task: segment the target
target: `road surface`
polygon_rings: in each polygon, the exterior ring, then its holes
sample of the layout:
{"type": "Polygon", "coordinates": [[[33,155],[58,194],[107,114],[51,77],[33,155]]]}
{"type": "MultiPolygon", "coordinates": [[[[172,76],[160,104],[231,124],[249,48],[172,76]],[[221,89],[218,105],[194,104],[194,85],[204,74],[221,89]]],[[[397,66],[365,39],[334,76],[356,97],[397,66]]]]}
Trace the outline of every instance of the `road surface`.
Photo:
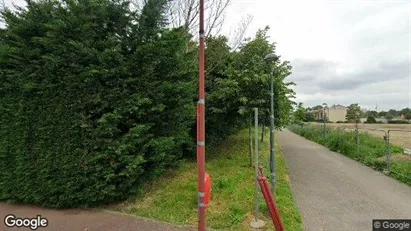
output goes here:
{"type": "Polygon", "coordinates": [[[411,187],[397,181],[340,154],[330,151],[324,147],[299,136],[287,130],[279,132],[279,140],[289,168],[290,179],[296,202],[303,216],[305,231],[372,231],[372,219],[382,219],[386,218],[397,219],[411,219],[411,187]]]}
{"type": "Polygon", "coordinates": [[[27,228],[9,228],[5,226],[5,218],[8,214],[12,214],[20,218],[32,218],[40,215],[48,220],[48,226],[44,228],[38,228],[39,231],[110,231],[174,231],[189,230],[191,229],[173,226],[165,223],[114,213],[101,211],[73,209],[69,210],[57,210],[47,209],[31,206],[13,205],[0,203],[0,214],[1,220],[0,229],[1,231],[16,230],[31,230],[27,228]]]}

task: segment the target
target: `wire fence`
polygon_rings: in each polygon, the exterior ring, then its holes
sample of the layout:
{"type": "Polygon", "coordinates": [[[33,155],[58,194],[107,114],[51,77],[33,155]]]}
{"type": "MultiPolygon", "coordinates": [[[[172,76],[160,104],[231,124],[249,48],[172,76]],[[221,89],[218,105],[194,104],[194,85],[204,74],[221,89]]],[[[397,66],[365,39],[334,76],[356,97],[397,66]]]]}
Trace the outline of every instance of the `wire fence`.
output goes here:
{"type": "MultiPolygon", "coordinates": [[[[394,168],[389,171],[390,174],[394,174],[398,177],[402,177],[406,179],[407,180],[411,181],[411,174],[409,173],[404,174],[402,168],[396,168],[394,165],[394,168]]],[[[387,133],[387,143],[390,144],[390,134],[396,133],[405,134],[410,134],[411,136],[411,130],[388,130],[387,133]]],[[[411,152],[410,154],[407,150],[409,149],[406,149],[402,152],[405,154],[410,156],[410,161],[411,163],[411,152]]],[[[392,157],[391,156],[392,149],[390,147],[388,151],[388,156],[392,157]]],[[[409,169],[410,173],[411,171],[411,169],[409,169]]],[[[411,168],[411,164],[410,163],[410,168],[411,168]]],[[[411,138],[410,141],[411,143],[411,138]]]]}
{"type": "MultiPolygon", "coordinates": [[[[411,138],[411,130],[390,129],[368,128],[349,128],[341,126],[330,126],[322,124],[303,124],[291,126],[291,130],[307,138],[323,145],[334,151],[341,153],[366,165],[393,177],[403,182],[411,185],[411,154],[407,154],[410,150],[404,147],[391,142],[391,137],[395,134],[407,137],[408,133],[411,138]]],[[[408,141],[411,143],[411,139],[408,141]]]]}

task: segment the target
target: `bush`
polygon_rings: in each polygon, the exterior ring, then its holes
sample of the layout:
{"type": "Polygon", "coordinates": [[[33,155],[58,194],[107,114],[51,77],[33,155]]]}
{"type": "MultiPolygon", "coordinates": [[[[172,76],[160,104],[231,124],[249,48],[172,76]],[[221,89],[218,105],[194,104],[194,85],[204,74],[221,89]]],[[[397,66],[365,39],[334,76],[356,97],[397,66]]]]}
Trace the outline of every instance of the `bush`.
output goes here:
{"type": "Polygon", "coordinates": [[[411,122],[404,120],[391,120],[387,122],[390,124],[408,124],[411,122]]]}
{"type": "Polygon", "coordinates": [[[65,6],[59,1],[42,1],[29,3],[27,12],[22,12],[20,17],[4,12],[8,28],[1,33],[0,62],[2,68],[0,86],[0,200],[11,200],[27,203],[39,204],[49,207],[66,207],[89,206],[126,198],[135,190],[135,186],[162,173],[167,167],[174,166],[183,151],[185,145],[193,146],[190,130],[195,119],[194,88],[195,53],[187,52],[188,34],[181,29],[171,30],[161,28],[161,17],[152,14],[153,26],[147,28],[142,20],[138,30],[128,31],[130,19],[127,5],[106,1],[83,0],[81,4],[69,0],[65,6]],[[133,41],[127,40],[128,33],[134,34],[133,41]],[[161,39],[157,37],[157,31],[162,33],[161,39]],[[129,45],[135,48],[131,51],[127,51],[129,45]]]}
{"type": "MultiPolygon", "coordinates": [[[[147,0],[139,13],[132,11],[127,1],[91,0],[73,1],[64,0],[60,1],[27,1],[27,7],[13,12],[6,9],[1,13],[7,27],[0,31],[0,199],[43,205],[49,207],[85,207],[124,199],[133,194],[141,183],[162,174],[167,168],[176,166],[183,155],[195,158],[196,109],[198,82],[197,44],[189,39],[193,37],[183,28],[169,29],[166,24],[164,14],[166,0],[147,0]]],[[[270,43],[265,35],[268,29],[257,32],[256,38],[243,46],[239,52],[231,52],[225,37],[207,38],[207,65],[214,68],[207,68],[207,102],[206,113],[207,149],[211,145],[222,141],[239,128],[246,126],[247,115],[240,113],[246,108],[260,107],[262,111],[269,108],[269,78],[266,62],[258,59],[253,63],[243,64],[251,57],[261,57],[275,50],[275,45],[270,43]],[[250,78],[250,72],[261,78],[250,78]]],[[[291,66],[285,61],[278,66],[283,74],[275,86],[276,96],[276,126],[280,127],[288,123],[292,92],[283,80],[290,73],[291,66]]]]}
{"type": "Polygon", "coordinates": [[[364,123],[376,123],[377,122],[375,118],[372,116],[368,116],[366,122],[364,123]]]}
{"type": "MultiPolygon", "coordinates": [[[[324,137],[323,129],[319,126],[312,126],[308,125],[303,127],[297,126],[289,126],[289,129],[295,133],[313,141],[328,147],[330,150],[338,152],[347,156],[377,170],[382,171],[387,168],[387,164],[380,160],[386,155],[387,149],[386,142],[382,139],[377,138],[366,134],[360,133],[360,141],[359,152],[357,151],[356,138],[356,131],[351,131],[347,132],[341,130],[328,128],[326,131],[326,140],[324,137]]],[[[410,175],[411,176],[411,163],[394,162],[392,165],[392,169],[395,178],[405,183],[411,185],[410,175]]],[[[404,149],[395,145],[391,145],[391,153],[402,153],[404,149]]]]}

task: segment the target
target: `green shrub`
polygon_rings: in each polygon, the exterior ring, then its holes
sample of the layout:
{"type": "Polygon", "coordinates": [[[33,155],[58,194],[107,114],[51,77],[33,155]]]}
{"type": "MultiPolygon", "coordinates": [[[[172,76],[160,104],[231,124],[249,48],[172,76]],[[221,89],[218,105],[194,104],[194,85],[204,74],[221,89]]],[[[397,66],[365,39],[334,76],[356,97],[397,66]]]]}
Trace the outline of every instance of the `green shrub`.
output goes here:
{"type": "Polygon", "coordinates": [[[375,118],[372,116],[368,116],[366,122],[367,123],[376,123],[377,122],[375,118]]]}
{"type": "MultiPolygon", "coordinates": [[[[165,21],[166,0],[146,0],[140,12],[133,11],[127,0],[74,0],[46,1],[27,1],[27,7],[13,11],[5,9],[0,13],[7,27],[0,31],[0,199],[43,205],[49,207],[85,207],[124,199],[133,194],[141,183],[152,179],[178,164],[181,156],[195,158],[196,120],[196,107],[198,88],[198,46],[185,28],[170,29],[165,21]]],[[[207,38],[207,99],[206,114],[207,148],[222,141],[239,128],[246,126],[248,114],[243,112],[255,106],[266,112],[269,107],[269,75],[267,63],[262,59],[256,59],[249,63],[251,57],[263,57],[268,53],[275,51],[275,44],[268,41],[267,29],[257,31],[255,39],[243,45],[239,51],[232,52],[226,37],[207,38]]],[[[293,92],[284,80],[291,72],[291,66],[286,60],[275,67],[278,72],[275,86],[276,96],[275,125],[280,127],[288,123],[293,92]]],[[[260,113],[264,119],[268,113],[260,113]]]]}
{"type": "MultiPolygon", "coordinates": [[[[131,194],[139,183],[159,175],[168,167],[173,166],[182,154],[184,145],[194,145],[189,134],[195,118],[194,88],[195,53],[187,51],[189,34],[180,29],[170,30],[162,28],[162,16],[154,11],[145,12],[151,17],[142,17],[136,30],[129,30],[132,19],[127,5],[118,2],[86,0],[80,2],[68,1],[66,6],[58,1],[42,1],[29,3],[26,11],[17,16],[7,10],[2,13],[9,27],[1,32],[0,63],[2,69],[0,76],[0,200],[11,200],[27,203],[39,204],[49,207],[65,207],[88,206],[125,198],[131,194]],[[134,37],[130,42],[128,33],[134,37]],[[156,35],[161,32],[162,38],[156,35]]],[[[144,10],[152,4],[162,7],[165,3],[149,1],[144,10]]]]}

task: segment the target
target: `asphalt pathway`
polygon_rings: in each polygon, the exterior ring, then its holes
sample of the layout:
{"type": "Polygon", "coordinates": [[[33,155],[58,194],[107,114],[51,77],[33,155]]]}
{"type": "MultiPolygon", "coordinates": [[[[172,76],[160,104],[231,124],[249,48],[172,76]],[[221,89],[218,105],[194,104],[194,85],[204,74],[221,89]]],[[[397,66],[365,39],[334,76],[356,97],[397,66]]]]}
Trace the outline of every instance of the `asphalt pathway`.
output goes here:
{"type": "Polygon", "coordinates": [[[279,140],[289,168],[290,180],[296,202],[302,213],[305,231],[372,231],[372,219],[411,219],[411,187],[397,181],[340,154],[330,151],[324,147],[299,136],[287,130],[279,132],[279,140]]]}
{"type": "Polygon", "coordinates": [[[48,220],[48,226],[39,228],[36,230],[43,231],[114,231],[168,231],[195,230],[193,229],[179,227],[164,223],[116,213],[102,211],[73,209],[69,210],[55,210],[42,208],[31,206],[13,205],[0,203],[0,216],[1,220],[0,229],[2,231],[15,230],[32,230],[28,228],[8,228],[5,224],[5,218],[8,214],[12,214],[19,218],[32,218],[38,215],[48,220]]]}

